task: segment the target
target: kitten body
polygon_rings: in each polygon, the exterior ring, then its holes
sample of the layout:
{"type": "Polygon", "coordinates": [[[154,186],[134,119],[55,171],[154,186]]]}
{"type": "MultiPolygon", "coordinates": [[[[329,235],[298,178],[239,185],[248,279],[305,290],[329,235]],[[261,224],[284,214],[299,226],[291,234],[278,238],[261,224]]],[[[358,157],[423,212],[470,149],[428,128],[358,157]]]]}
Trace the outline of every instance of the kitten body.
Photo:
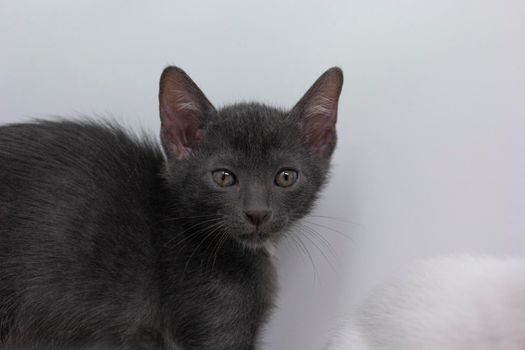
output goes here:
{"type": "Polygon", "coordinates": [[[134,137],[116,125],[96,122],[48,121],[0,126],[0,349],[116,348],[129,349],[253,349],[261,325],[272,306],[275,289],[275,271],[265,246],[276,244],[289,225],[308,213],[326,177],[330,157],[335,145],[335,119],[342,78],[340,70],[333,69],[324,74],[290,112],[258,104],[239,104],[216,110],[192,80],[180,68],[168,67],[161,78],[160,90],[161,136],[163,149],[154,142],[134,137]],[[311,123],[317,123],[317,128],[310,131],[311,123]]]}
{"type": "Polygon", "coordinates": [[[463,350],[467,349],[486,350],[525,350],[525,259],[499,259],[484,257],[463,256],[437,259],[421,263],[412,269],[404,276],[381,287],[372,294],[365,303],[337,334],[327,350],[463,350]]]}

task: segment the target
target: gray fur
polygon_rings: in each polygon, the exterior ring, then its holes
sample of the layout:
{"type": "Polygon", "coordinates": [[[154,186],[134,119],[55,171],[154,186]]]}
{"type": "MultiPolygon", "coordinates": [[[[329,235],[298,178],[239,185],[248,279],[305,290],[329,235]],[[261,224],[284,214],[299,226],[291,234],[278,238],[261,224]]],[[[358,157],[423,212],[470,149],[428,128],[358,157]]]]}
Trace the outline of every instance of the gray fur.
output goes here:
{"type": "MultiPolygon", "coordinates": [[[[268,242],[277,243],[289,225],[309,212],[326,178],[331,154],[335,145],[335,119],[313,114],[308,97],[289,112],[256,103],[238,104],[215,110],[188,76],[178,68],[169,66],[162,75],[160,96],[162,128],[161,133],[165,154],[156,143],[134,137],[116,125],[98,122],[44,121],[0,126],[0,349],[106,348],[133,349],[253,349],[261,326],[272,308],[275,291],[275,271],[266,248],[268,242]],[[212,181],[211,172],[225,166],[235,172],[239,182],[230,188],[220,188],[212,181]],[[276,188],[273,178],[281,168],[298,169],[301,178],[290,188],[276,188]],[[271,214],[265,222],[256,226],[246,219],[246,210],[263,208],[271,214]],[[304,108],[309,108],[308,120],[302,118],[304,108]],[[313,128],[311,122],[320,123],[321,128],[313,128]]],[[[319,93],[339,97],[342,81],[340,69],[332,69],[320,78],[309,93],[320,100],[319,93]]],[[[329,106],[316,109],[324,114],[329,106]]]]}

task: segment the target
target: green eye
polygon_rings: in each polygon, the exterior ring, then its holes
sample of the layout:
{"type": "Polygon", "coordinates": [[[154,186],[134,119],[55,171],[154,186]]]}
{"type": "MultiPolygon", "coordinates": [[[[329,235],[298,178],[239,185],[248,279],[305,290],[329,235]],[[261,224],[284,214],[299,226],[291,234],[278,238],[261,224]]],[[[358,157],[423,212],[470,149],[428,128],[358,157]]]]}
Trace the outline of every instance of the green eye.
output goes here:
{"type": "Polygon", "coordinates": [[[276,175],[275,180],[275,184],[280,187],[289,187],[293,185],[297,181],[298,177],[298,175],[297,171],[289,169],[285,169],[283,170],[282,170],[276,175]]]}
{"type": "Polygon", "coordinates": [[[236,184],[237,180],[235,176],[231,171],[223,169],[219,169],[221,170],[216,170],[212,172],[212,176],[215,183],[221,187],[228,187],[233,185],[236,184]]]}

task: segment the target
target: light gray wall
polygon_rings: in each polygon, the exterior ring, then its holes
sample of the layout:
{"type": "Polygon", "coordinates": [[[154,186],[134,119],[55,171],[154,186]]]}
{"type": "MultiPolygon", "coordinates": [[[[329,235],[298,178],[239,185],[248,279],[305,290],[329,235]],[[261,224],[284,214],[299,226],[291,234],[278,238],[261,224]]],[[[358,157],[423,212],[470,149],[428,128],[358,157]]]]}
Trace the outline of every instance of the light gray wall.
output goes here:
{"type": "MultiPolygon", "coordinates": [[[[308,224],[333,246],[334,254],[324,247],[325,260],[304,232],[302,238],[312,254],[315,271],[304,253],[289,242],[278,252],[281,287],[278,308],[265,335],[266,350],[320,350],[325,335],[338,316],[349,310],[372,286],[415,259],[442,254],[469,252],[502,255],[525,254],[525,40],[525,4],[521,1],[440,0],[284,1],[249,2],[245,1],[156,2],[120,1],[13,1],[0,1],[0,122],[16,122],[35,116],[97,114],[112,116],[130,125],[157,132],[157,81],[163,66],[174,63],[186,69],[215,104],[254,99],[291,107],[321,72],[334,64],[344,68],[346,80],[340,108],[339,145],[334,161],[334,175],[315,213],[343,219],[310,218],[308,224]]],[[[315,243],[323,248],[319,237],[315,243]]]]}

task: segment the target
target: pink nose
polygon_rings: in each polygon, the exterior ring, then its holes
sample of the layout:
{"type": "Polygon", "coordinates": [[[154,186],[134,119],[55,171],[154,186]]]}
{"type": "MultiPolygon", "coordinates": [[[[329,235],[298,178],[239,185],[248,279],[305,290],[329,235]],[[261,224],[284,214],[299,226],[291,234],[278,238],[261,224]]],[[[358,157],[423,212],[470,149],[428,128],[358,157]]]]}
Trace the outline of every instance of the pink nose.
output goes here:
{"type": "Polygon", "coordinates": [[[261,209],[263,210],[248,210],[244,212],[245,215],[248,221],[252,223],[253,225],[258,226],[260,225],[269,219],[271,212],[272,211],[265,209],[261,209]]]}

